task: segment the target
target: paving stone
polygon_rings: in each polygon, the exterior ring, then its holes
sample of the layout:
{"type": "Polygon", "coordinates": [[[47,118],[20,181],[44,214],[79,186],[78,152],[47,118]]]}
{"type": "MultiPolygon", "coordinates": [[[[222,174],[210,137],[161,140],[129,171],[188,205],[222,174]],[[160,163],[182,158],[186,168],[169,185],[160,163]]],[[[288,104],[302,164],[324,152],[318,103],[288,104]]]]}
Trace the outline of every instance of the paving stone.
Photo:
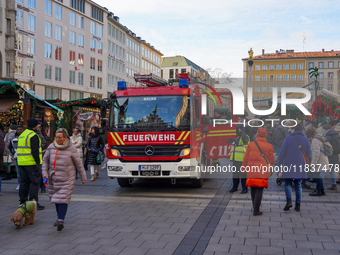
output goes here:
{"type": "Polygon", "coordinates": [[[284,250],[284,254],[287,255],[291,255],[295,254],[302,255],[312,255],[312,251],[311,249],[295,248],[285,247],[283,248],[284,250]]]}
{"type": "Polygon", "coordinates": [[[272,255],[273,254],[277,255],[284,254],[283,252],[283,248],[279,247],[272,247],[258,246],[257,248],[257,252],[255,253],[260,254],[268,254],[272,255]]]}
{"type": "Polygon", "coordinates": [[[305,234],[291,234],[283,233],[283,239],[286,240],[295,240],[308,241],[307,235],[305,234]]]}
{"type": "Polygon", "coordinates": [[[270,239],[265,238],[267,239],[261,238],[263,239],[257,238],[258,239],[252,238],[246,238],[245,241],[245,245],[249,245],[264,246],[270,246],[270,239]]]}
{"type": "Polygon", "coordinates": [[[256,252],[256,246],[254,245],[242,245],[232,244],[230,248],[230,252],[235,252],[248,253],[255,254],[256,252]]]}
{"type": "Polygon", "coordinates": [[[333,250],[340,251],[340,242],[333,243],[323,242],[324,249],[327,250],[327,254],[329,250],[333,250]]]}
{"type": "Polygon", "coordinates": [[[296,243],[295,240],[270,240],[270,246],[273,247],[288,247],[286,248],[290,247],[294,248],[296,247],[296,243]]]}
{"type": "Polygon", "coordinates": [[[315,249],[324,249],[324,248],[321,242],[316,242],[300,241],[295,241],[297,242],[297,246],[298,248],[315,249]]]}
{"type": "Polygon", "coordinates": [[[237,244],[244,245],[245,243],[245,238],[235,237],[221,237],[219,243],[220,244],[226,245],[231,244],[237,244]]]}
{"type": "Polygon", "coordinates": [[[316,235],[307,235],[308,239],[308,241],[312,241],[312,242],[316,241],[319,242],[317,241],[322,242],[327,242],[334,243],[334,241],[332,237],[332,236],[316,235]]]}

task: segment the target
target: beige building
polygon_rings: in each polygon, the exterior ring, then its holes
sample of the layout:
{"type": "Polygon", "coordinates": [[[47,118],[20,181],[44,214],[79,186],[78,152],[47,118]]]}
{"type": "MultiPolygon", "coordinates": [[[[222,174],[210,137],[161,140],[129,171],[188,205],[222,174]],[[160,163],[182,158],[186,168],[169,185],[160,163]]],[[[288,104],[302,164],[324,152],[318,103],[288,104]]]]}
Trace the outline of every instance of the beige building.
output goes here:
{"type": "Polygon", "coordinates": [[[106,96],[107,60],[106,46],[107,34],[105,29],[107,25],[107,9],[100,6],[92,1],[78,0],[17,0],[15,4],[16,14],[16,53],[15,76],[19,84],[28,89],[34,91],[37,96],[44,99],[55,99],[70,100],[84,98],[91,96],[101,97],[106,96]]]}
{"type": "Polygon", "coordinates": [[[159,76],[161,75],[161,58],[163,55],[160,51],[155,49],[154,46],[151,45],[144,40],[143,39],[141,43],[140,62],[140,73],[143,74],[149,74],[151,73],[156,75],[159,76]]]}
{"type": "Polygon", "coordinates": [[[14,80],[15,51],[14,45],[15,37],[15,20],[16,16],[15,7],[15,0],[0,0],[0,80],[14,80]]]}

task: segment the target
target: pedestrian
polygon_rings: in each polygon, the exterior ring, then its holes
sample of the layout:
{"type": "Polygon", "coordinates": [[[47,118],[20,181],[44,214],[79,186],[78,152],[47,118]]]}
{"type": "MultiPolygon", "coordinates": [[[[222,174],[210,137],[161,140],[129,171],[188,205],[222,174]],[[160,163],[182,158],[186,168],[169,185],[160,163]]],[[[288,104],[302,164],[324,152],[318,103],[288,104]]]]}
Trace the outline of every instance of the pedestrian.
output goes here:
{"type": "Polygon", "coordinates": [[[73,129],[73,134],[70,138],[71,143],[77,148],[77,151],[80,158],[82,161],[83,155],[83,151],[82,146],[83,140],[82,138],[80,129],[76,127],[76,128],[73,129]]]}
{"type": "Polygon", "coordinates": [[[4,138],[6,135],[6,131],[5,133],[4,128],[2,124],[0,122],[0,134],[1,132],[4,138]]]}
{"type": "MultiPolygon", "coordinates": [[[[3,154],[5,150],[5,147],[4,136],[2,132],[0,132],[0,172],[3,171],[3,154]]],[[[1,189],[1,182],[2,184],[1,175],[0,178],[0,196],[2,196],[1,189]]]]}
{"type": "Polygon", "coordinates": [[[91,176],[92,177],[90,181],[93,181],[98,178],[99,174],[99,166],[101,165],[101,161],[100,163],[96,161],[97,156],[102,149],[103,149],[105,145],[103,139],[101,135],[99,135],[99,128],[95,126],[94,126],[90,129],[89,134],[90,132],[88,141],[86,145],[88,157],[88,165],[90,166],[91,176]]]}
{"type": "MultiPolygon", "coordinates": [[[[340,136],[340,123],[339,123],[334,127],[334,131],[338,132],[340,136]]],[[[337,183],[340,183],[339,176],[339,171],[336,172],[337,180],[336,179],[337,183]]],[[[340,153],[339,155],[339,163],[340,161],[340,153]]]]}
{"type": "Polygon", "coordinates": [[[289,134],[287,128],[286,128],[282,126],[280,121],[275,121],[274,124],[273,141],[274,139],[274,152],[279,154],[280,150],[282,146],[286,136],[289,134]]]}
{"type": "Polygon", "coordinates": [[[298,123],[295,127],[292,127],[291,132],[285,139],[281,148],[278,159],[277,165],[279,166],[283,165],[283,169],[286,169],[282,173],[282,178],[284,178],[285,186],[285,193],[287,202],[284,208],[284,211],[288,211],[292,206],[292,183],[294,183],[295,193],[296,198],[295,203],[295,211],[300,212],[301,199],[302,195],[302,180],[307,179],[307,172],[304,166],[309,163],[308,159],[312,153],[308,139],[302,132],[303,128],[302,124],[298,123]]]}
{"type": "MultiPolygon", "coordinates": [[[[5,142],[6,150],[8,153],[7,149],[9,145],[11,140],[15,135],[17,127],[17,125],[11,125],[10,124],[9,129],[8,133],[5,136],[4,140],[5,142]]],[[[10,165],[7,165],[5,169],[7,170],[5,172],[6,176],[2,179],[5,180],[10,180],[12,179],[11,174],[11,170],[10,165]]],[[[10,164],[12,164],[12,157],[10,160],[10,164]]]]}
{"type": "MultiPolygon", "coordinates": [[[[41,129],[41,125],[39,125],[39,127],[36,133],[37,133],[41,141],[42,154],[44,155],[45,151],[47,147],[47,142],[43,134],[41,129]]],[[[40,185],[41,193],[45,193],[46,191],[46,187],[44,183],[43,184],[43,179],[41,175],[41,180],[40,185]]]]}
{"type": "Polygon", "coordinates": [[[264,129],[265,128],[267,132],[267,142],[271,144],[275,143],[274,142],[274,127],[272,127],[272,122],[268,122],[270,121],[266,122],[264,129]]]}
{"type": "Polygon", "coordinates": [[[324,171],[329,171],[329,162],[327,156],[323,153],[324,149],[324,143],[326,142],[326,138],[325,138],[321,135],[317,134],[316,129],[313,127],[306,130],[305,134],[309,140],[311,146],[312,154],[312,158],[310,168],[310,172],[312,173],[313,179],[316,183],[316,190],[310,193],[309,195],[312,196],[319,196],[326,195],[326,194],[324,190],[323,179],[324,171]]]}
{"type": "Polygon", "coordinates": [[[71,142],[68,136],[67,129],[61,128],[56,131],[56,137],[53,143],[49,145],[44,155],[42,168],[43,178],[48,178],[49,189],[49,197],[51,202],[56,204],[55,205],[58,218],[54,224],[59,232],[64,228],[64,220],[75,184],[76,175],[76,171],[79,172],[81,179],[81,185],[87,181],[86,174],[76,148],[71,142]]]}
{"type": "Polygon", "coordinates": [[[274,164],[273,146],[266,141],[267,133],[266,129],[262,128],[259,128],[256,134],[257,137],[254,142],[250,142],[247,147],[245,155],[243,161],[242,165],[243,171],[247,171],[247,177],[246,186],[251,187],[251,194],[253,209],[253,215],[256,216],[264,214],[260,211],[261,199],[262,201],[263,188],[268,188],[269,166],[274,164]]]}
{"type": "Polygon", "coordinates": [[[331,126],[327,124],[323,126],[323,131],[324,129],[323,135],[326,139],[326,141],[330,143],[332,145],[333,149],[333,154],[328,156],[328,159],[329,163],[332,167],[330,169],[331,178],[332,186],[326,189],[337,191],[336,173],[335,166],[339,166],[339,154],[335,153],[336,146],[340,146],[334,142],[336,139],[340,139],[339,137],[339,133],[334,130],[333,130],[331,126]]]}
{"type": "Polygon", "coordinates": [[[36,132],[39,128],[39,123],[36,119],[32,118],[27,120],[28,128],[19,136],[18,140],[17,157],[18,165],[21,169],[21,181],[19,191],[20,200],[20,204],[24,203],[28,200],[30,201],[34,199],[37,203],[37,210],[43,210],[45,206],[43,206],[38,203],[38,192],[40,184],[41,178],[42,151],[41,144],[41,140],[36,132]]]}
{"type": "Polygon", "coordinates": [[[241,183],[242,189],[241,194],[245,194],[249,191],[246,185],[246,173],[241,172],[241,168],[248,143],[249,144],[250,140],[249,136],[243,132],[241,127],[237,127],[237,137],[234,143],[234,147],[232,151],[230,156],[230,160],[233,162],[233,166],[237,168],[237,172],[233,172],[233,185],[232,189],[229,190],[230,194],[238,190],[238,188],[241,178],[241,183]]]}
{"type": "Polygon", "coordinates": [[[325,121],[323,121],[318,124],[318,128],[316,129],[317,133],[322,135],[324,131],[323,128],[323,126],[327,124],[325,121]]]}
{"type": "Polygon", "coordinates": [[[259,123],[256,121],[251,124],[253,124],[249,129],[249,133],[250,141],[255,141],[256,137],[257,137],[256,135],[259,128],[259,123]]]}
{"type": "Polygon", "coordinates": [[[313,128],[312,122],[308,119],[306,119],[303,121],[304,127],[304,131],[305,133],[308,129],[313,128]]]}
{"type": "Polygon", "coordinates": [[[10,141],[8,148],[13,157],[15,164],[16,168],[18,185],[17,184],[16,190],[19,191],[21,179],[20,174],[21,176],[21,170],[18,164],[17,159],[17,152],[18,142],[18,138],[21,134],[23,132],[23,128],[22,126],[18,126],[16,130],[16,132],[14,136],[10,141]]]}

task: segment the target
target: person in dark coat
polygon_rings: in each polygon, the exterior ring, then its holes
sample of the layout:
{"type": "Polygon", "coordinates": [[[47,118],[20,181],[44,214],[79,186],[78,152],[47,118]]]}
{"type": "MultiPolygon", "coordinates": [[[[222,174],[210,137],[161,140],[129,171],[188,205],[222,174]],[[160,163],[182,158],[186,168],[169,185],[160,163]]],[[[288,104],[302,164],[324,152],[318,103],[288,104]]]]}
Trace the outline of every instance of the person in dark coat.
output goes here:
{"type": "Polygon", "coordinates": [[[88,160],[88,164],[90,168],[91,173],[91,177],[92,177],[90,181],[94,181],[99,175],[99,166],[102,164],[97,162],[96,158],[99,152],[103,149],[105,145],[103,139],[99,134],[99,128],[95,126],[90,129],[90,133],[88,141],[86,145],[88,156],[87,154],[88,160]]]}
{"type": "MultiPolygon", "coordinates": [[[[1,131],[0,133],[0,171],[3,171],[3,155],[5,148],[4,136],[3,135],[1,131]]],[[[2,195],[1,190],[1,175],[0,178],[0,196],[2,195]]]]}
{"type": "Polygon", "coordinates": [[[283,210],[288,211],[292,206],[292,183],[294,182],[295,191],[296,195],[296,203],[295,210],[300,211],[301,200],[302,192],[302,188],[301,184],[303,179],[307,179],[307,173],[305,167],[306,162],[302,153],[298,146],[298,144],[294,138],[295,137],[298,141],[302,148],[308,159],[312,153],[308,139],[302,132],[303,128],[302,124],[298,123],[296,127],[292,127],[292,131],[285,139],[281,148],[278,159],[277,165],[279,166],[283,165],[283,167],[289,171],[283,171],[282,178],[285,178],[285,191],[287,202],[283,210]]]}
{"type": "MultiPolygon", "coordinates": [[[[326,189],[337,191],[337,185],[336,178],[335,167],[334,166],[340,164],[339,163],[339,155],[333,153],[332,155],[328,156],[329,164],[333,165],[333,166],[330,170],[332,186],[326,189]]],[[[331,125],[327,125],[329,124],[323,126],[323,131],[324,129],[323,135],[326,139],[326,141],[330,143],[334,149],[335,144],[334,143],[334,141],[335,137],[339,136],[339,133],[333,130],[331,126],[331,125]]]]}
{"type": "Polygon", "coordinates": [[[279,153],[284,141],[286,137],[289,133],[288,134],[288,129],[282,126],[280,121],[275,121],[277,122],[274,122],[275,127],[274,128],[273,134],[274,146],[273,145],[275,154],[276,153],[279,153]]]}

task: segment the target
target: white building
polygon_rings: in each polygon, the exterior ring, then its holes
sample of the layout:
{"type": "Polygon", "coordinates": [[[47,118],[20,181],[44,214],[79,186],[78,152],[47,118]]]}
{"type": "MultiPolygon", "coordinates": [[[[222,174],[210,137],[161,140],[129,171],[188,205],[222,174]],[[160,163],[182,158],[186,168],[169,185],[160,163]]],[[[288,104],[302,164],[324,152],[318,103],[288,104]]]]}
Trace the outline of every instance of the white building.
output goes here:
{"type": "Polygon", "coordinates": [[[106,95],[106,49],[105,44],[107,40],[105,30],[108,10],[91,1],[79,0],[16,0],[16,46],[17,52],[16,56],[15,77],[20,85],[34,91],[37,96],[44,99],[55,99],[70,100],[84,98],[91,96],[101,97],[106,95]]]}
{"type": "Polygon", "coordinates": [[[126,66],[127,86],[131,86],[133,87],[137,85],[134,79],[134,74],[139,73],[141,73],[140,62],[140,57],[141,39],[140,37],[136,37],[136,34],[129,30],[127,34],[127,52],[126,56],[127,62],[126,66]]]}

